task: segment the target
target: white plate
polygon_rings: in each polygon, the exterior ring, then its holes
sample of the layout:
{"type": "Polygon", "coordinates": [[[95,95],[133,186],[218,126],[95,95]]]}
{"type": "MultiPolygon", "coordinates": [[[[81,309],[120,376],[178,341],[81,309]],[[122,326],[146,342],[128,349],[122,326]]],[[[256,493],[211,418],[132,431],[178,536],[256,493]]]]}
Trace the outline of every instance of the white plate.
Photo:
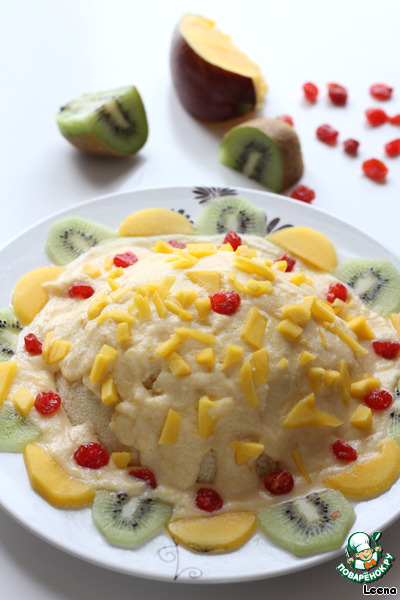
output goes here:
{"type": "MultiPolygon", "coordinates": [[[[207,555],[195,554],[175,545],[167,535],[160,535],[136,550],[124,550],[112,547],[103,538],[92,523],[90,509],[71,511],[53,508],[31,489],[21,455],[0,453],[0,505],[21,524],[48,542],[78,557],[101,566],[128,574],[161,580],[191,582],[230,582],[282,575],[320,563],[340,555],[339,563],[343,561],[343,549],[306,558],[298,558],[270,543],[262,534],[258,533],[240,549],[224,555],[207,555]]],[[[245,189],[225,190],[213,188],[177,188],[155,189],[108,195],[80,205],[49,218],[23,233],[0,251],[0,306],[9,305],[11,291],[18,278],[33,268],[49,264],[44,247],[49,225],[61,217],[74,214],[117,228],[124,218],[137,209],[160,206],[182,211],[194,219],[204,202],[216,195],[239,194],[265,209],[270,231],[287,224],[310,226],[325,233],[336,245],[340,262],[351,256],[384,257],[400,268],[400,261],[386,249],[362,232],[340,220],[305,204],[274,194],[245,189]]],[[[357,519],[351,531],[369,531],[382,530],[399,516],[400,480],[382,497],[356,504],[357,519]]]]}

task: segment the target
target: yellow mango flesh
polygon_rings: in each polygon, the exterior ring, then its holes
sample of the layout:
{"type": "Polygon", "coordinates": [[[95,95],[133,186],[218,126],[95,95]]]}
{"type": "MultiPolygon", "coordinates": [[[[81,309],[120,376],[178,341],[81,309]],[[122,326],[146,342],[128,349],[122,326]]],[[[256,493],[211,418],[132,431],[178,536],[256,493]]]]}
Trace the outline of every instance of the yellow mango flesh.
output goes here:
{"type": "Polygon", "coordinates": [[[166,526],[173,538],[178,542],[191,550],[199,552],[221,553],[235,549],[244,544],[250,537],[254,531],[256,523],[256,519],[254,514],[249,512],[233,512],[210,516],[185,519],[179,519],[171,522],[166,526]]]}
{"type": "Polygon", "coordinates": [[[168,209],[160,208],[150,208],[137,211],[125,219],[120,226],[119,233],[122,236],[149,236],[178,233],[187,234],[194,234],[194,228],[186,217],[179,213],[168,209]]]}
{"type": "Polygon", "coordinates": [[[12,303],[18,317],[24,325],[29,324],[40,310],[42,310],[50,298],[43,286],[44,283],[54,280],[63,272],[63,267],[53,266],[50,267],[41,267],[29,272],[20,279],[15,286],[12,298],[12,303]]]}
{"type": "Polygon", "coordinates": [[[368,462],[363,463],[358,461],[349,469],[339,474],[325,478],[324,482],[327,486],[338,490],[346,496],[362,500],[372,498],[377,496],[388,490],[398,478],[400,473],[400,447],[394,439],[390,438],[381,443],[380,452],[372,457],[368,462]]]}
{"type": "Polygon", "coordinates": [[[25,447],[24,454],[25,463],[30,481],[33,489],[49,503],[57,507],[74,509],[88,506],[92,504],[94,497],[94,492],[89,486],[82,482],[69,476],[63,471],[46,451],[40,446],[34,443],[30,443],[25,447]]]}
{"type": "Polygon", "coordinates": [[[281,247],[323,271],[329,271],[337,266],[337,256],[336,251],[331,241],[323,234],[311,228],[299,226],[300,227],[289,227],[275,232],[268,237],[269,241],[281,247]]]}

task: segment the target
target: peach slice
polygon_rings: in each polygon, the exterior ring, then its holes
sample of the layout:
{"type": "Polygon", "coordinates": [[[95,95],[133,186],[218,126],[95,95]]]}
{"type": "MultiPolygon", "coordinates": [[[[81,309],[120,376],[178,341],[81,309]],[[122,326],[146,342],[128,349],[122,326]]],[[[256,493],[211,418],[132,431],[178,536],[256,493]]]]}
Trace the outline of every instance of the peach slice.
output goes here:
{"type": "Polygon", "coordinates": [[[95,495],[93,490],[86,484],[68,475],[62,470],[48,453],[40,446],[34,443],[30,443],[25,447],[24,454],[24,458],[29,478],[33,489],[47,501],[54,506],[64,508],[81,508],[91,505],[95,495]]]}
{"type": "Polygon", "coordinates": [[[388,490],[397,479],[400,473],[400,447],[394,439],[389,438],[382,442],[379,453],[373,456],[366,462],[358,462],[351,468],[337,475],[329,476],[323,481],[327,486],[338,490],[345,495],[353,498],[362,500],[372,498],[377,496],[388,490]]]}
{"type": "Polygon", "coordinates": [[[18,317],[24,325],[30,324],[33,319],[44,307],[49,300],[49,296],[46,290],[44,289],[43,284],[54,280],[62,273],[64,269],[58,266],[52,266],[48,267],[41,267],[31,271],[24,275],[17,283],[14,289],[12,300],[13,306],[18,317]]]}
{"type": "Polygon", "coordinates": [[[335,248],[331,241],[325,235],[320,232],[308,227],[299,226],[297,227],[288,227],[277,231],[268,236],[269,241],[281,247],[299,257],[299,258],[324,271],[329,271],[337,266],[337,256],[335,248]]]}
{"type": "Polygon", "coordinates": [[[190,222],[186,217],[179,213],[165,208],[149,208],[137,211],[133,213],[124,220],[120,226],[119,233],[122,236],[149,236],[179,233],[193,235],[194,229],[190,222]]]}
{"type": "Polygon", "coordinates": [[[249,512],[231,512],[217,515],[182,519],[178,519],[170,522],[167,526],[170,533],[175,540],[190,550],[198,552],[217,553],[221,553],[238,548],[248,540],[254,531],[256,524],[256,518],[254,514],[249,512]]]}
{"type": "Polygon", "coordinates": [[[232,43],[230,36],[225,35],[216,29],[214,21],[192,14],[185,14],[179,22],[172,42],[170,60],[173,83],[182,104],[189,113],[198,119],[210,122],[216,122],[234,118],[249,113],[262,104],[267,88],[258,66],[252,61],[232,43]]]}

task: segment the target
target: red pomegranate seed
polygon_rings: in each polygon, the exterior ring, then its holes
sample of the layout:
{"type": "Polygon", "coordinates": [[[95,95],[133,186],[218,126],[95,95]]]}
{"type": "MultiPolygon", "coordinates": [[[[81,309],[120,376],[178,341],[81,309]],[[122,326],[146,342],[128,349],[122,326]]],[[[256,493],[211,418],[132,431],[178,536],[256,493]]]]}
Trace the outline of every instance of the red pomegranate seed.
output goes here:
{"type": "Polygon", "coordinates": [[[223,505],[223,501],[220,495],[214,490],[210,488],[201,488],[196,492],[195,502],[198,508],[207,512],[213,512],[220,509],[223,505]]]}
{"type": "Polygon", "coordinates": [[[366,161],[362,164],[362,168],[365,175],[371,179],[378,182],[383,182],[388,174],[388,169],[385,164],[381,161],[373,158],[366,161]]]}
{"type": "Polygon", "coordinates": [[[35,334],[31,333],[27,334],[24,338],[25,348],[29,353],[33,355],[37,355],[41,354],[42,350],[42,344],[36,336],[35,334]]]}
{"type": "Polygon", "coordinates": [[[294,481],[292,476],[289,472],[282,470],[277,470],[269,474],[264,477],[264,486],[271,494],[276,495],[280,495],[288,493],[293,489],[294,485],[294,481]]]}
{"type": "Polygon", "coordinates": [[[307,82],[303,84],[303,89],[305,97],[309,102],[314,103],[316,102],[318,94],[318,89],[316,85],[311,82],[307,82]]]}
{"type": "Polygon", "coordinates": [[[388,120],[388,116],[384,110],[377,108],[370,108],[365,111],[366,116],[369,123],[374,127],[379,126],[387,122],[388,120]]]}
{"type": "Polygon", "coordinates": [[[385,390],[381,389],[376,389],[378,390],[374,390],[363,398],[365,404],[373,410],[384,410],[388,408],[392,403],[393,399],[390,393],[385,390]]]}
{"type": "Polygon", "coordinates": [[[222,291],[218,292],[215,292],[209,296],[211,303],[211,307],[214,312],[225,315],[231,315],[235,313],[238,309],[240,305],[241,301],[239,294],[235,291],[222,291]]]}
{"type": "Polygon", "coordinates": [[[242,240],[240,236],[234,231],[230,230],[226,235],[223,241],[224,244],[230,243],[234,251],[241,245],[242,245],[242,240]]]}
{"type": "Polygon", "coordinates": [[[400,345],[398,342],[382,341],[374,341],[372,344],[374,350],[376,354],[386,359],[394,359],[398,354],[400,349],[400,345]]]}
{"type": "Polygon", "coordinates": [[[344,86],[336,83],[328,83],[328,94],[330,98],[333,103],[338,106],[343,106],[346,104],[348,95],[347,90],[344,86]]]}
{"type": "Polygon", "coordinates": [[[34,406],[37,411],[41,414],[45,416],[50,415],[57,411],[61,404],[61,400],[60,396],[56,393],[50,390],[39,393],[36,397],[34,402],[34,406]]]}
{"type": "Polygon", "coordinates": [[[125,268],[137,262],[138,260],[137,256],[133,253],[131,251],[127,251],[126,253],[114,255],[113,262],[116,267],[120,267],[125,268]]]}
{"type": "Polygon", "coordinates": [[[336,143],[339,132],[332,127],[328,124],[324,124],[317,128],[316,134],[318,139],[323,142],[329,145],[335,145],[336,143]]]}
{"type": "Polygon", "coordinates": [[[347,443],[341,440],[336,440],[332,445],[332,450],[336,457],[340,460],[348,462],[355,461],[357,458],[357,453],[355,449],[347,443]]]}
{"type": "Polygon", "coordinates": [[[359,144],[357,140],[349,138],[343,142],[344,150],[349,155],[353,156],[357,155],[359,144]]]}
{"type": "Polygon", "coordinates": [[[91,442],[80,445],[74,454],[74,458],[77,464],[82,467],[93,469],[97,469],[101,468],[105,466],[109,463],[109,455],[107,451],[99,444],[94,442],[91,442]]]}
{"type": "Polygon", "coordinates": [[[68,293],[71,298],[75,298],[78,297],[86,299],[90,297],[94,294],[94,290],[92,286],[85,284],[75,283],[77,284],[74,284],[69,288],[68,293]]]}
{"type": "Polygon", "coordinates": [[[294,126],[294,122],[291,116],[286,114],[282,114],[284,115],[277,116],[276,119],[280,120],[285,122],[293,127],[294,126]]]}
{"type": "Polygon", "coordinates": [[[396,125],[400,125],[400,114],[398,114],[388,118],[389,123],[396,125]]]}
{"type": "Polygon", "coordinates": [[[182,249],[186,248],[186,245],[175,240],[169,240],[168,244],[173,247],[180,249],[182,249]]]}
{"type": "Polygon", "coordinates": [[[392,140],[393,141],[387,143],[384,147],[386,154],[391,157],[395,157],[399,155],[400,155],[400,138],[396,138],[398,139],[392,140]]]}
{"type": "Polygon", "coordinates": [[[143,467],[136,467],[128,472],[130,473],[128,474],[138,479],[142,480],[154,490],[157,486],[157,482],[155,476],[152,471],[147,468],[143,467]]]}
{"type": "Polygon", "coordinates": [[[289,256],[287,252],[286,252],[279,258],[274,260],[274,262],[282,261],[286,261],[287,265],[285,272],[291,272],[296,262],[296,260],[289,256]]]}
{"type": "Polygon", "coordinates": [[[373,97],[380,100],[386,100],[390,99],[393,91],[393,88],[392,88],[385,84],[379,83],[370,86],[370,92],[373,97]]]}
{"type": "Polygon", "coordinates": [[[331,303],[333,303],[336,298],[340,299],[344,302],[346,302],[348,296],[348,292],[346,287],[341,283],[333,283],[328,287],[327,300],[331,303]]]}
{"type": "Polygon", "coordinates": [[[299,200],[307,203],[311,203],[314,198],[315,200],[315,191],[310,188],[304,185],[298,185],[292,192],[290,196],[291,198],[299,200]]]}

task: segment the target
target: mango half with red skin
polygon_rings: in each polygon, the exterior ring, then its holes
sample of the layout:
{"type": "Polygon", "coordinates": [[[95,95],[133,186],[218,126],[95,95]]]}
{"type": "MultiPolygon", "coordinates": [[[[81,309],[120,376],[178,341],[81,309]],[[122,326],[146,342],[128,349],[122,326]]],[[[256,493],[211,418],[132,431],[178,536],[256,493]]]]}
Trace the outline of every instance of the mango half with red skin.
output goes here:
{"type": "Polygon", "coordinates": [[[258,66],[254,63],[232,43],[231,38],[217,30],[213,21],[188,13],[180,20],[173,37],[170,56],[172,79],[179,98],[183,106],[191,115],[200,120],[210,122],[220,122],[238,117],[253,111],[262,104],[267,88],[258,66]]]}

